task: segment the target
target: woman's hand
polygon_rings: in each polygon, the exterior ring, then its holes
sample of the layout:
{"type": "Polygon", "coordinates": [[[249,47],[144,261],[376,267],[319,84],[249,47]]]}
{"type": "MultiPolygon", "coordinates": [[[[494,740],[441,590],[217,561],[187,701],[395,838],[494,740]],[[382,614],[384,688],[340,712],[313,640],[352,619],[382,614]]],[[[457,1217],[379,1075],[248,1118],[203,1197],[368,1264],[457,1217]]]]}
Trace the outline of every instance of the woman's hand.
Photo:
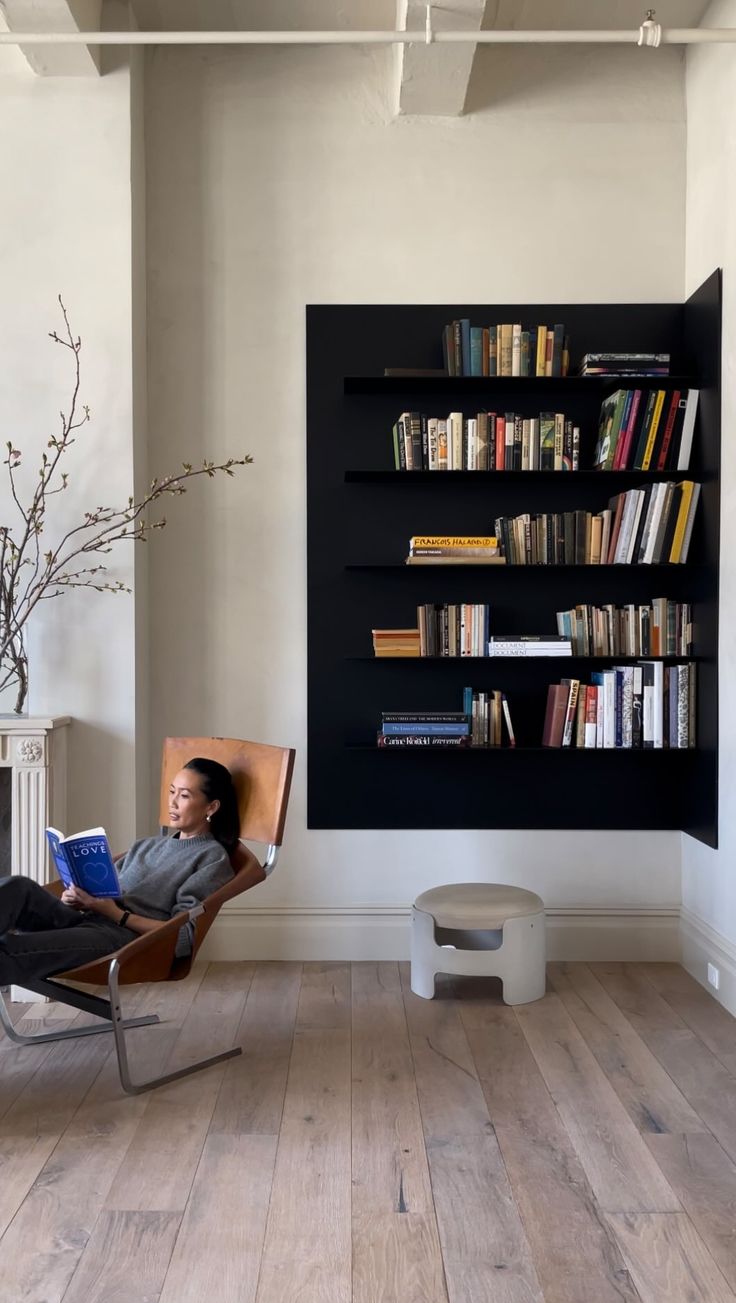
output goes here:
{"type": "Polygon", "coordinates": [[[94,897],[79,887],[72,886],[65,889],[61,897],[62,902],[74,909],[81,911],[91,911],[116,921],[121,911],[112,899],[94,897]]]}

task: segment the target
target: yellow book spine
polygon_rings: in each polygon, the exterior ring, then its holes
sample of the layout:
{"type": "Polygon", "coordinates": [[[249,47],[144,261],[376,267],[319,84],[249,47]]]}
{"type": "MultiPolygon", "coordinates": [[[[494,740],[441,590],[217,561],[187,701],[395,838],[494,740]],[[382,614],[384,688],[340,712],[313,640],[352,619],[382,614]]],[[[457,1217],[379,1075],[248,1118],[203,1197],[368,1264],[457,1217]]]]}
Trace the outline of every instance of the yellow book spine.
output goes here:
{"type": "Polygon", "coordinates": [[[652,420],[642,461],[642,470],[649,470],[653,451],[658,427],[663,407],[665,395],[665,391],[658,390],[652,420]]]}
{"type": "Polygon", "coordinates": [[[543,325],[539,325],[537,333],[537,348],[535,372],[536,376],[544,376],[546,364],[546,344],[547,328],[543,325]]]}
{"type": "Polygon", "coordinates": [[[511,323],[506,323],[501,325],[501,368],[500,375],[508,377],[512,376],[512,353],[513,327],[511,323]]]}
{"type": "Polygon", "coordinates": [[[671,548],[669,559],[670,563],[679,563],[694,486],[693,482],[686,481],[681,483],[682,493],[677,522],[671,548]]]}
{"type": "Polygon", "coordinates": [[[498,538],[491,536],[411,536],[410,543],[410,548],[424,548],[485,547],[492,548],[498,545],[498,538]]]}

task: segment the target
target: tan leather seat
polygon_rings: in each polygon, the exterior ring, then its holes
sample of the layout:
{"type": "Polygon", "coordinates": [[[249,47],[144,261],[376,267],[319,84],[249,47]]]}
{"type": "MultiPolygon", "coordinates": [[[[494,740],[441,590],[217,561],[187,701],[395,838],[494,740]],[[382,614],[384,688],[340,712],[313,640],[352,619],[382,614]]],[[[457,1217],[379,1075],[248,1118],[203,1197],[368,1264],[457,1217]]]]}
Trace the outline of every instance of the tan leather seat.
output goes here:
{"type": "Polygon", "coordinates": [[[449,929],[472,930],[499,930],[508,919],[538,914],[545,909],[540,897],[531,891],[504,884],[476,883],[447,884],[425,891],[416,898],[415,908],[431,915],[438,926],[449,929]]]}

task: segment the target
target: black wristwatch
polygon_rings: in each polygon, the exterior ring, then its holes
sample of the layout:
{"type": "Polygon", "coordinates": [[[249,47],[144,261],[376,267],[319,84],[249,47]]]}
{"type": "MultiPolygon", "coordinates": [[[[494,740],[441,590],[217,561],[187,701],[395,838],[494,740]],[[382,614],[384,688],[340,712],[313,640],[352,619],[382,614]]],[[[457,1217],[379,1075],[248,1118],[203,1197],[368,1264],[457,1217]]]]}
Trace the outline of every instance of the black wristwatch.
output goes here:
{"type": "Polygon", "coordinates": [[[122,927],[126,926],[128,920],[131,914],[131,910],[124,910],[121,917],[118,921],[118,925],[122,927]]]}

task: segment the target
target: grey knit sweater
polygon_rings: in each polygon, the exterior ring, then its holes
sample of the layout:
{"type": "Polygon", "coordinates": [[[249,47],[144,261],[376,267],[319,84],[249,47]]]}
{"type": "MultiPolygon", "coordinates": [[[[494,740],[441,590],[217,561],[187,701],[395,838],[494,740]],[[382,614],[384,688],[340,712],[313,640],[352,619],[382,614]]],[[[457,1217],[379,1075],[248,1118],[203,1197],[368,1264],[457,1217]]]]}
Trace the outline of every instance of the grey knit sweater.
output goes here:
{"type": "MultiPolygon", "coordinates": [[[[232,877],[232,870],[226,849],[211,836],[204,835],[182,839],[177,836],[159,836],[136,841],[117,866],[125,908],[136,914],[159,920],[166,920],[201,903],[206,897],[228,883],[232,877]]],[[[176,953],[180,958],[191,953],[194,924],[189,924],[181,929],[177,943],[176,953]]]]}

